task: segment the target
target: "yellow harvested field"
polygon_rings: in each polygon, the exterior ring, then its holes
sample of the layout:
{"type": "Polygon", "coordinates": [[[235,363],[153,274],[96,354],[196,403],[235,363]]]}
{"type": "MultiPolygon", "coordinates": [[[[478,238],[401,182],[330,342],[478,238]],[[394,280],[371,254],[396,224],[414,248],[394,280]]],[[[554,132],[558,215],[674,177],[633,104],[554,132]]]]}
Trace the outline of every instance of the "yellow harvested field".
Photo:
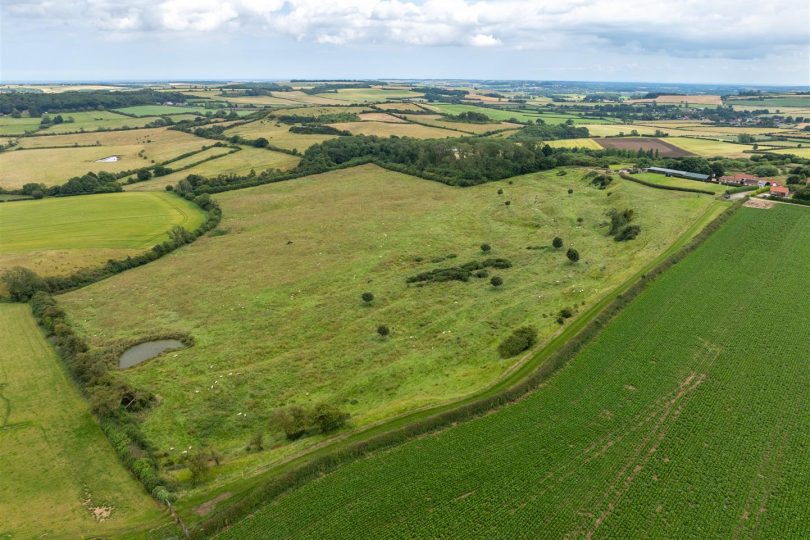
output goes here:
{"type": "Polygon", "coordinates": [[[707,139],[698,139],[683,137],[666,137],[665,141],[697,155],[704,157],[722,156],[729,157],[750,157],[751,154],[747,154],[743,151],[754,149],[751,145],[736,144],[727,142],[707,139]]]}
{"type": "Polygon", "coordinates": [[[648,103],[653,102],[664,104],[678,104],[683,103],[703,105],[722,105],[722,97],[718,95],[663,95],[656,98],[646,99],[628,100],[627,103],[648,103]]]}
{"type": "Polygon", "coordinates": [[[805,147],[801,148],[797,148],[783,149],[774,151],[775,153],[784,154],[792,154],[804,158],[810,158],[810,147],[805,147]]]}
{"type": "Polygon", "coordinates": [[[584,148],[596,150],[603,150],[604,148],[591,138],[579,138],[577,139],[570,139],[547,141],[543,144],[547,144],[553,148],[584,148]]]}
{"type": "Polygon", "coordinates": [[[227,174],[244,175],[254,170],[257,174],[269,169],[289,170],[295,167],[301,159],[295,156],[270,150],[251,147],[243,147],[240,151],[218,158],[210,160],[193,167],[150,180],[124,186],[125,191],[147,191],[164,190],[166,185],[173,185],[184,179],[191,173],[208,177],[227,174]]]}
{"type": "Polygon", "coordinates": [[[378,109],[387,110],[414,111],[414,112],[423,111],[424,109],[418,105],[413,103],[401,102],[394,102],[390,103],[381,103],[374,106],[378,109]]]}
{"type": "Polygon", "coordinates": [[[263,95],[261,96],[217,96],[212,99],[225,101],[240,105],[275,106],[295,106],[299,102],[274,96],[263,95]]]}
{"type": "Polygon", "coordinates": [[[472,134],[480,134],[493,131],[508,130],[513,131],[521,128],[521,125],[508,122],[497,122],[477,124],[473,123],[458,122],[447,120],[442,115],[434,114],[429,115],[406,115],[407,119],[414,122],[432,125],[436,127],[457,130],[472,134]]]}
{"type": "Polygon", "coordinates": [[[657,128],[667,133],[666,129],[633,124],[585,124],[580,127],[586,127],[589,131],[590,135],[598,137],[603,137],[625,135],[630,136],[632,131],[636,130],[639,135],[654,135],[657,128]]]}
{"type": "Polygon", "coordinates": [[[290,126],[270,119],[263,119],[229,129],[224,133],[229,136],[238,135],[248,139],[255,139],[260,137],[264,137],[274,146],[290,150],[294,149],[302,152],[312,145],[334,138],[336,135],[318,134],[296,134],[289,131],[290,126]]]}
{"type": "Polygon", "coordinates": [[[272,97],[283,99],[294,103],[318,105],[336,105],[345,104],[344,100],[318,95],[312,95],[299,91],[291,91],[287,92],[272,92],[272,97]]]}
{"type": "Polygon", "coordinates": [[[401,118],[394,116],[390,114],[377,112],[372,112],[370,113],[362,113],[358,115],[361,120],[366,121],[370,121],[391,122],[398,123],[405,122],[401,118]]]}
{"type": "Polygon", "coordinates": [[[274,112],[273,115],[279,116],[283,115],[306,116],[312,116],[310,117],[332,114],[354,113],[357,114],[364,112],[374,112],[366,106],[316,106],[314,107],[297,107],[274,112]]]}
{"type": "Polygon", "coordinates": [[[395,123],[368,121],[370,122],[361,121],[359,122],[345,122],[330,124],[334,128],[351,132],[352,134],[373,135],[384,137],[391,136],[423,138],[439,138],[456,137],[459,133],[444,129],[408,123],[395,123]]]}
{"type": "Polygon", "coordinates": [[[0,154],[0,187],[15,189],[31,181],[48,185],[60,184],[73,177],[92,172],[104,171],[113,173],[153,165],[192,151],[201,150],[203,146],[210,145],[215,142],[178,131],[157,128],[149,130],[138,130],[27,138],[21,139],[21,147],[32,149],[7,151],[0,154]],[[95,144],[97,141],[101,145],[57,148],[41,148],[57,144],[95,144]],[[98,160],[116,155],[119,160],[112,162],[98,162],[98,160]]]}

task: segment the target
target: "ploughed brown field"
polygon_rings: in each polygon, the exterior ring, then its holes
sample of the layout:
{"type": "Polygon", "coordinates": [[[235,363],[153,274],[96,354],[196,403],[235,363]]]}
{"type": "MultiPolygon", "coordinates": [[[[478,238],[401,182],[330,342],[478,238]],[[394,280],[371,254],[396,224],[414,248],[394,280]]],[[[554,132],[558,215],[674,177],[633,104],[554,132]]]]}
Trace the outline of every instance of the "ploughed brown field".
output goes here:
{"type": "Polygon", "coordinates": [[[694,155],[690,152],[657,138],[643,137],[623,137],[619,138],[605,138],[595,139],[598,144],[605,148],[631,150],[635,151],[641,149],[645,151],[650,150],[658,150],[660,155],[666,157],[682,157],[694,155]]]}

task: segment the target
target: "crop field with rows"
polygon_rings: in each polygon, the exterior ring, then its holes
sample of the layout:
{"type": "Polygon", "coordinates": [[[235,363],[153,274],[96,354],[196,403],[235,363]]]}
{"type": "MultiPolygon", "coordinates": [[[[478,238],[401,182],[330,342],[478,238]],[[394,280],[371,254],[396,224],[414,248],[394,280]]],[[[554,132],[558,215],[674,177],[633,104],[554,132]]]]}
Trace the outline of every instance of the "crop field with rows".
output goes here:
{"type": "Polygon", "coordinates": [[[769,210],[743,208],[695,252],[663,274],[554,377],[532,395],[497,412],[356,461],[275,500],[224,533],[220,538],[541,538],[810,538],[808,511],[810,416],[810,345],[805,322],[810,319],[810,302],[797,302],[796,292],[804,288],[810,269],[810,208],[779,205],[769,210]]]}

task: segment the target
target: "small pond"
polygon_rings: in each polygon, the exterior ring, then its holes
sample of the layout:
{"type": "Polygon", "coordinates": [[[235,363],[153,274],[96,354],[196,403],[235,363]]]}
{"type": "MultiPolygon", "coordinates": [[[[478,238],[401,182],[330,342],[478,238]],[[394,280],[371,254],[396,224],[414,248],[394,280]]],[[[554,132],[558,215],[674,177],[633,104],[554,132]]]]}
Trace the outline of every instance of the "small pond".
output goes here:
{"type": "Polygon", "coordinates": [[[153,358],[168,350],[180,349],[185,346],[181,341],[173,339],[159,340],[141,343],[126,350],[119,359],[119,368],[124,369],[137,365],[145,361],[153,358]]]}

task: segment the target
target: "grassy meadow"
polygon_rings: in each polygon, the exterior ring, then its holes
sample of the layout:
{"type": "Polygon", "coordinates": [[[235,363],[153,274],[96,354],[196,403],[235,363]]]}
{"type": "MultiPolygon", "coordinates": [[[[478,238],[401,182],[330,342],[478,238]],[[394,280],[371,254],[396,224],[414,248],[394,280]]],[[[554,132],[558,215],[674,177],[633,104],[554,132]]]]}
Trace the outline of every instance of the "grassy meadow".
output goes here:
{"type": "Polygon", "coordinates": [[[0,228],[2,232],[0,246],[0,274],[12,266],[25,266],[43,275],[68,274],[80,268],[99,265],[112,258],[121,258],[139,253],[168,238],[167,233],[172,226],[179,225],[191,231],[201,224],[204,216],[196,206],[177,196],[165,193],[115,193],[66,198],[50,198],[4,204],[0,205],[0,228]]]}
{"type": "Polygon", "coordinates": [[[270,169],[288,170],[293,168],[301,161],[299,157],[284,153],[265,149],[244,146],[240,151],[228,154],[173,173],[146,181],[125,185],[124,190],[129,191],[163,191],[167,185],[173,185],[184,179],[191,174],[197,174],[205,176],[212,176],[232,174],[243,175],[254,169],[257,173],[270,169]]]}
{"type": "Polygon", "coordinates": [[[632,175],[633,177],[655,184],[662,186],[704,190],[711,191],[718,195],[723,193],[729,188],[723,185],[675,177],[668,177],[664,175],[653,173],[637,173],[632,175]]]}
{"type": "Polygon", "coordinates": [[[0,517],[0,539],[37,538],[165,537],[177,534],[168,517],[120,463],[108,441],[91,415],[87,404],[59,363],[55,353],[38,328],[27,304],[0,304],[0,416],[0,517]]]}
{"type": "Polygon", "coordinates": [[[18,188],[29,182],[43,183],[47,185],[60,184],[75,176],[80,176],[89,172],[107,171],[113,173],[153,165],[183,154],[197,150],[215,142],[182,132],[164,128],[21,138],[19,144],[20,150],[11,150],[0,153],[0,188],[18,188]],[[114,155],[119,157],[118,161],[102,163],[96,161],[114,155]],[[52,146],[59,148],[46,148],[52,146]]]}
{"type": "Polygon", "coordinates": [[[216,195],[224,215],[218,234],[206,236],[162,259],[60,297],[60,303],[78,329],[95,346],[165,332],[190,332],[197,342],[193,348],[177,351],[122,374],[131,383],[161,396],[161,404],[142,417],[142,427],[151,441],[174,461],[181,447],[211,445],[225,453],[227,464],[214,471],[216,482],[232,479],[319,442],[321,435],[289,443],[267,423],[275,410],[293,404],[335,403],[352,415],[352,426],[363,426],[415,408],[464,395],[501,377],[516,361],[499,359],[496,346],[517,326],[532,324],[543,342],[559,332],[557,313],[566,306],[575,313],[591,305],[660,253],[714,203],[710,197],[658,190],[619,180],[607,192],[590,186],[579,171],[537,173],[470,188],[455,188],[387,171],[371,165],[216,195]],[[406,284],[407,277],[432,269],[449,267],[490,257],[508,258],[513,267],[489,272],[505,279],[502,288],[491,287],[487,278],[415,286],[406,284]],[[633,242],[618,243],[606,234],[606,210],[633,207],[643,233],[633,242]],[[549,244],[558,234],[583,257],[575,266],[549,244]],[[244,446],[256,431],[265,430],[266,452],[245,453],[244,446]],[[391,335],[384,340],[374,331],[380,323],[391,327],[391,335]],[[366,290],[376,298],[366,306],[359,297],[366,290]],[[490,242],[493,251],[485,255],[478,246],[490,242]]]}
{"type": "Polygon", "coordinates": [[[521,129],[521,125],[505,122],[479,123],[471,123],[451,121],[440,115],[426,115],[404,115],[410,121],[426,124],[442,128],[449,128],[455,130],[460,130],[470,134],[480,134],[492,131],[511,130],[521,129]]]}
{"type": "Polygon", "coordinates": [[[810,270],[810,209],[779,204],[770,210],[744,208],[695,252],[660,276],[563,369],[527,398],[490,414],[346,465],[275,500],[218,536],[223,539],[278,538],[699,538],[807,538],[810,534],[807,517],[808,451],[807,397],[810,392],[810,342],[800,321],[810,319],[810,302],[795,302],[810,270]],[[761,276],[779,274],[779,286],[763,287],[761,276]]]}
{"type": "Polygon", "coordinates": [[[271,119],[262,119],[229,129],[224,133],[229,136],[238,135],[248,140],[264,137],[273,145],[277,147],[292,150],[294,149],[303,152],[310,146],[334,138],[334,135],[314,134],[296,134],[289,131],[290,125],[277,122],[271,119]]]}

